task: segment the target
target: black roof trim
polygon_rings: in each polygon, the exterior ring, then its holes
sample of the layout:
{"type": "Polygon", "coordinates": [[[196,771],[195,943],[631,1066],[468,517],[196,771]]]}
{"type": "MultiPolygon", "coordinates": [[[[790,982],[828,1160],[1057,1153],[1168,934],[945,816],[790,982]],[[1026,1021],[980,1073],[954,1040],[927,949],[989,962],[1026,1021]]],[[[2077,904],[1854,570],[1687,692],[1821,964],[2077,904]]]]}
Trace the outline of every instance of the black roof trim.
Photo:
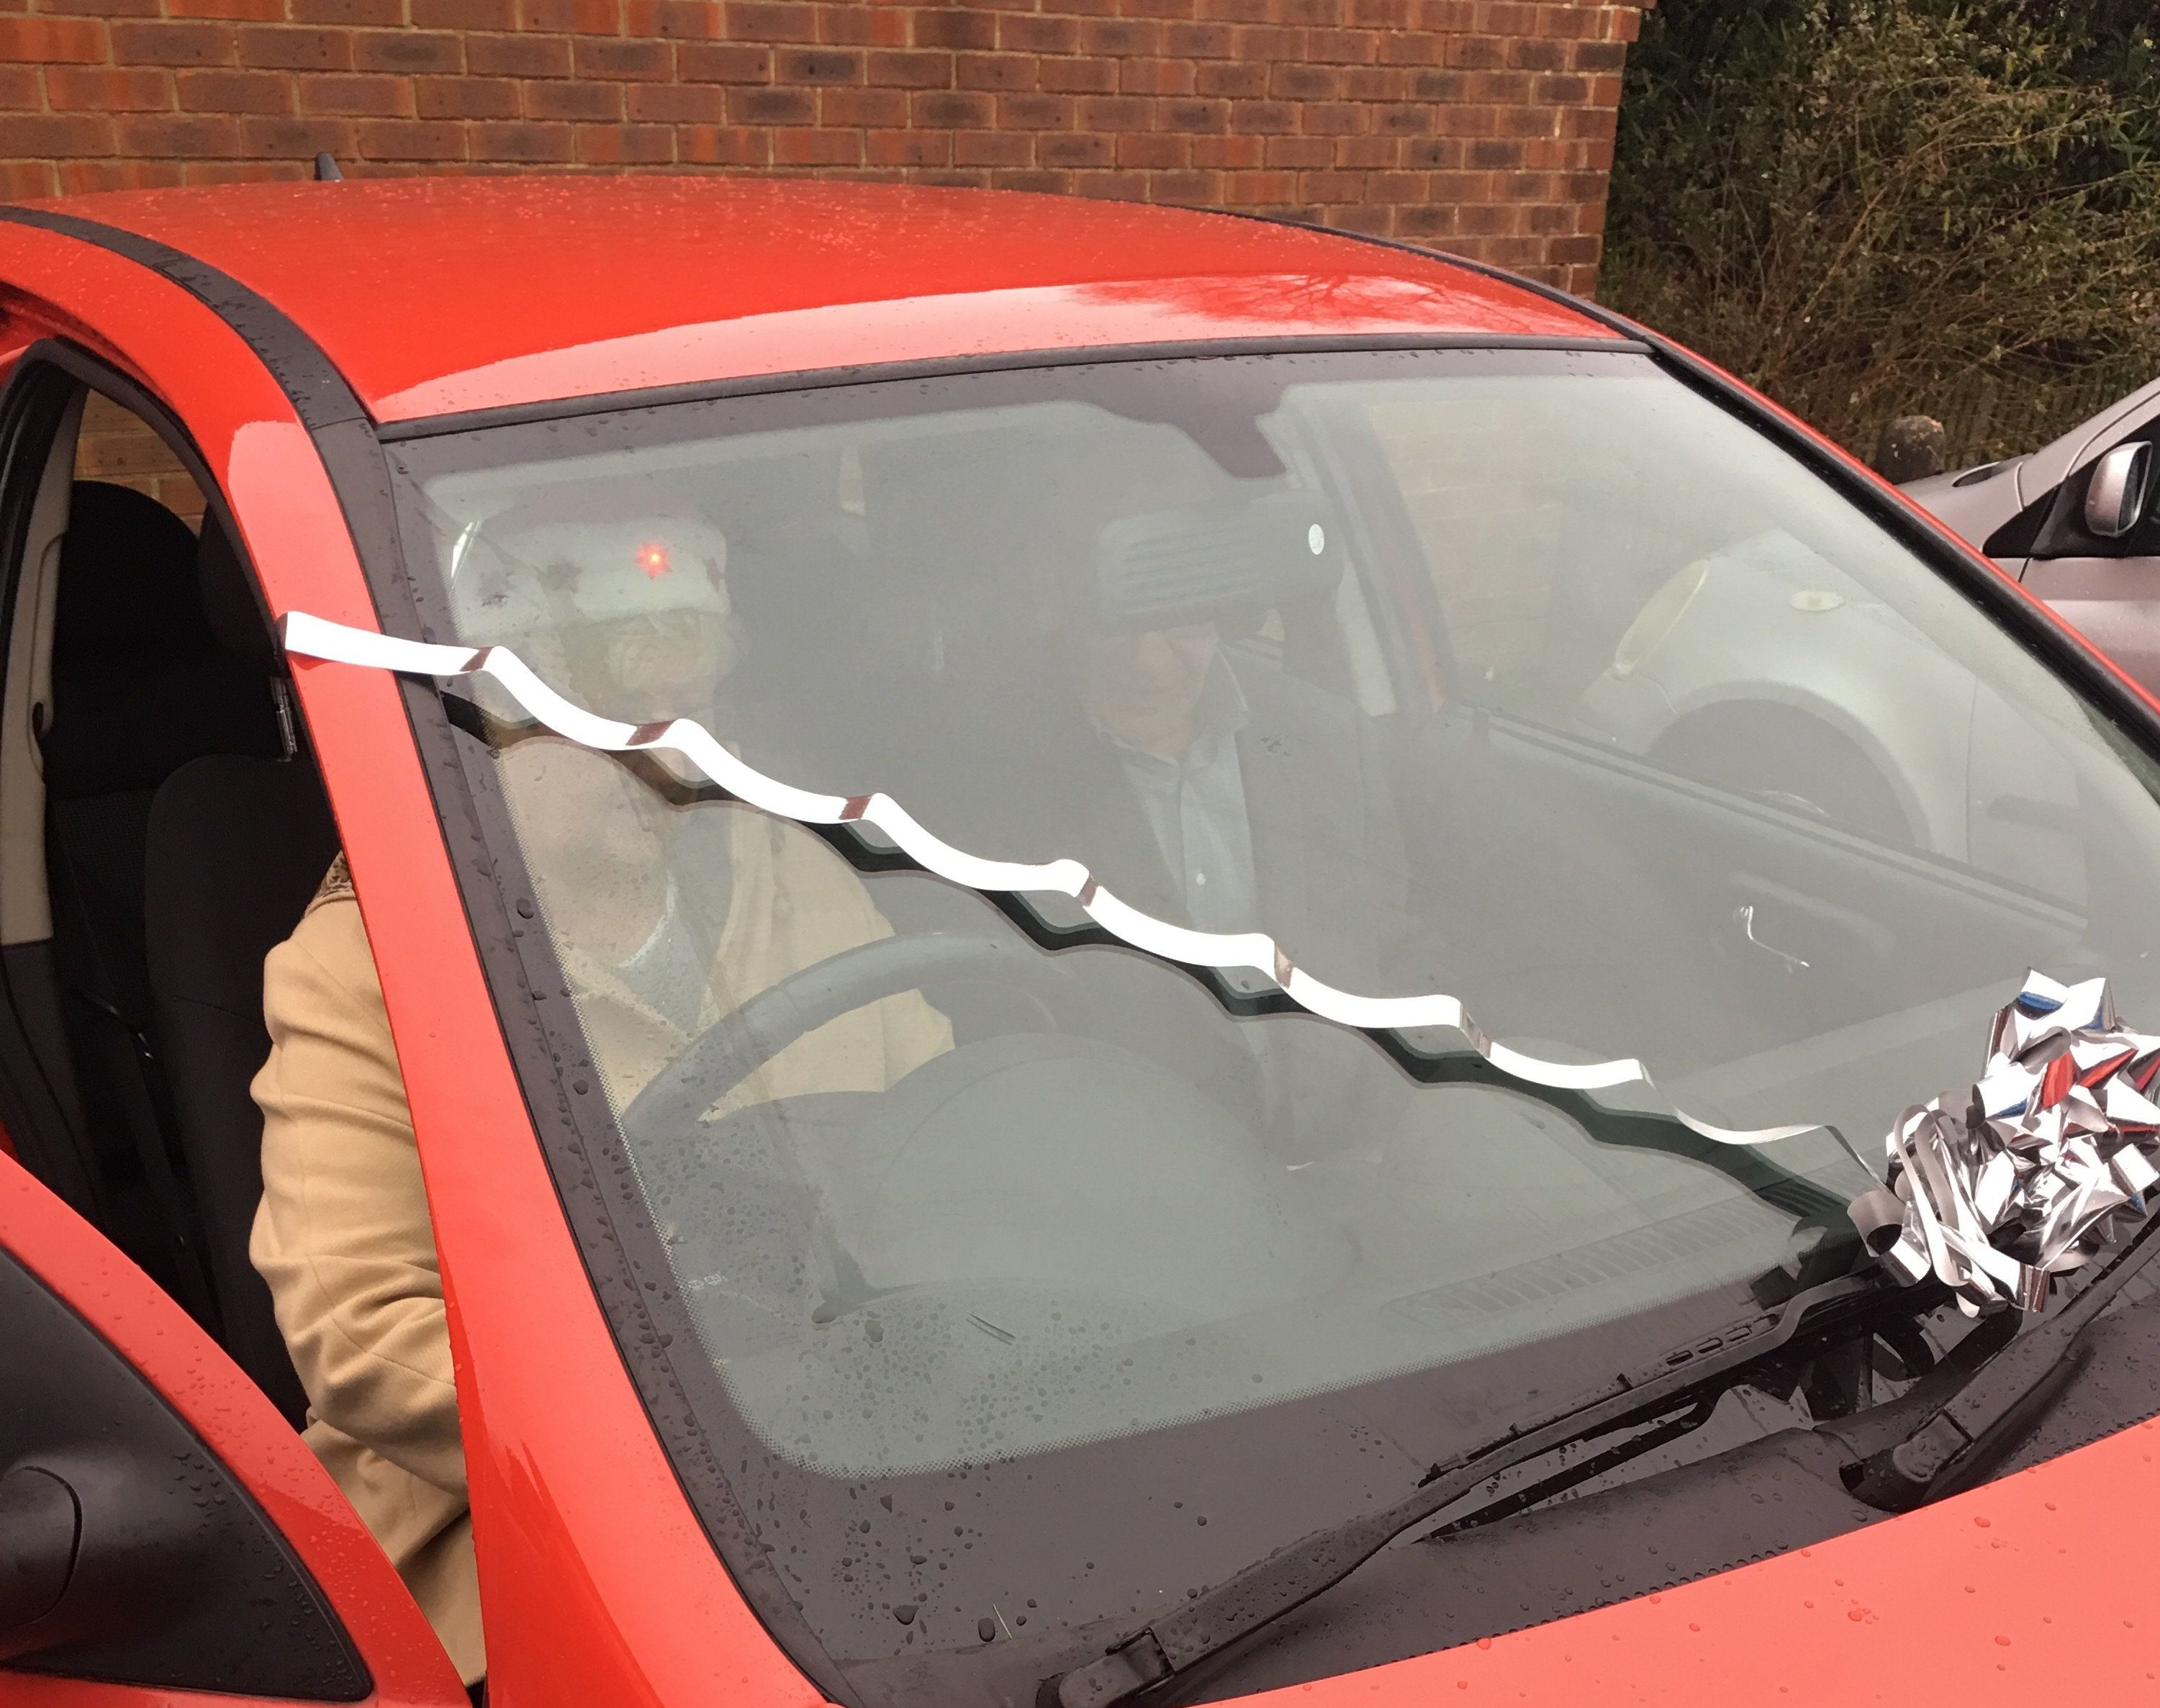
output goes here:
{"type": "Polygon", "coordinates": [[[222,318],[263,361],[312,433],[368,417],[355,391],[323,350],[288,315],[257,293],[229,275],[169,246],[110,225],[77,215],[22,207],[0,207],[0,221],[41,229],[87,242],[137,262],[186,290],[222,318]]]}
{"type": "Polygon", "coordinates": [[[1272,355],[1404,350],[1548,350],[1589,353],[1649,353],[1649,345],[1636,340],[1441,334],[1310,335],[1103,345],[989,353],[811,369],[564,397],[380,423],[376,437],[388,443],[602,413],[785,392],[798,392],[978,372],[1010,371],[1047,367],[1272,355]]]}
{"type": "MultiPolygon", "coordinates": [[[[376,437],[383,443],[543,420],[738,396],[1026,367],[1254,355],[1398,350],[1539,349],[1649,352],[1654,345],[1640,328],[1545,286],[1414,245],[1263,215],[1227,214],[1373,244],[1482,273],[1573,307],[1620,337],[1481,334],[1313,335],[1028,350],[814,369],[592,394],[377,423],[376,437]]],[[[0,220],[76,238],[137,262],[189,292],[225,319],[266,362],[311,432],[373,418],[323,349],[288,314],[230,275],[163,242],[81,215],[22,207],[0,207],[0,220]]]]}

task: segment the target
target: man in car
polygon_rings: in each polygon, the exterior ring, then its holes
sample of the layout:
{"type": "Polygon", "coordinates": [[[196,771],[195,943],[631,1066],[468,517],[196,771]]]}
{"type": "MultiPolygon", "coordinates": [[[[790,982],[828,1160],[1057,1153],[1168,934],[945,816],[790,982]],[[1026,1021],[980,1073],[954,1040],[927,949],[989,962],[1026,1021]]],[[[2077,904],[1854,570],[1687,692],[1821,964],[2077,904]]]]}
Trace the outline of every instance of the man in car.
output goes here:
{"type": "Polygon", "coordinates": [[[1058,657],[1048,675],[1049,722],[1062,724],[1067,785],[1039,803],[1043,846],[1080,858],[1119,898],[1168,921],[1212,932],[1267,932],[1294,960],[1330,982],[1370,991],[1384,979],[1387,924],[1403,906],[1404,855],[1389,787],[1370,723],[1351,702],[1303,681],[1249,650],[1225,647],[1226,627],[1252,634],[1291,621],[1332,623],[1332,612],[1197,605],[1169,626],[1148,627],[1126,615],[1104,585],[1102,541],[1112,522],[1150,512],[1204,532],[1212,513],[1194,475],[1171,465],[1135,466],[1126,447],[1103,448],[1109,479],[1065,499],[1060,525],[1045,529],[1036,565],[1037,619],[1058,657]]]}
{"type": "MultiPolygon", "coordinates": [[[[310,1403],[307,1440],[392,1557],[470,1685],[485,1673],[465,1477],[442,1288],[411,1121],[364,925],[340,856],[297,928],[266,963],[264,1009],[273,1049],[252,1088],[264,1114],[263,1194],[251,1245],[310,1403]]],[[[693,824],[622,761],[542,734],[511,739],[501,756],[501,779],[541,904],[563,947],[563,970],[618,1110],[688,1040],[758,990],[844,949],[889,933],[860,882],[829,849],[745,810],[709,806],[693,824]]],[[[595,711],[634,719],[686,712],[709,721],[720,714],[737,642],[725,586],[725,539],[702,522],[667,516],[532,525],[486,584],[491,631],[595,711]]],[[[944,1019],[912,993],[844,1015],[773,1057],[736,1101],[885,1087],[951,1043],[944,1019]]]]}

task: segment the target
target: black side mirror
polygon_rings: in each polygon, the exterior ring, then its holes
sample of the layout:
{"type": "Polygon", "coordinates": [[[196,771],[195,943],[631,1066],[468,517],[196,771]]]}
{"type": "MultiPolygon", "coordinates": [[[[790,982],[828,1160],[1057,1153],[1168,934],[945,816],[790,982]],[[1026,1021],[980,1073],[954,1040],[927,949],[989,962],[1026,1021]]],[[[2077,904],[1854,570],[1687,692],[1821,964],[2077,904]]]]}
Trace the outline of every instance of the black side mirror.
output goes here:
{"type": "Polygon", "coordinates": [[[0,1245],[0,1701],[13,1700],[12,1666],[151,1690],[326,1702],[356,1702],[371,1695],[369,1674],[333,1613],[266,1513],[149,1381],[54,1291],[0,1245]]]}
{"type": "Polygon", "coordinates": [[[207,1528],[189,1521],[187,1508],[164,1498],[175,1478],[169,1472],[123,1451],[43,1453],[0,1474],[0,1661],[138,1627],[145,1606],[188,1602],[200,1577],[207,1528]]]}
{"type": "Polygon", "coordinates": [[[2084,526],[2091,535],[2102,539],[2117,539],[2131,532],[2144,517],[2151,491],[2152,468],[2152,445],[2148,442],[2120,445],[2106,452],[2093,467],[2084,504],[2084,526]]]}
{"type": "Polygon", "coordinates": [[[18,1466],[0,1476],[0,1661],[44,1646],[37,1629],[58,1607],[65,1594],[73,1571],[80,1532],[80,1513],[73,1491],[63,1479],[38,1467],[18,1466]]]}

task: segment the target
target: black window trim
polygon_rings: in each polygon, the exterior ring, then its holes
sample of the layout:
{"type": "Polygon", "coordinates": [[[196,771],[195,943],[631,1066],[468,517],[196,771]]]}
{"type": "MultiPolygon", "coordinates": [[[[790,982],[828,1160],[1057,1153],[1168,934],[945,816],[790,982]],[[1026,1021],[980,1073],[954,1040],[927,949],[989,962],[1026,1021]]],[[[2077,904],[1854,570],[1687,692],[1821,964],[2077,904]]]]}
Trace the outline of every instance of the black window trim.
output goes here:
{"type": "Polygon", "coordinates": [[[1061,347],[823,367],[571,397],[394,421],[379,424],[376,435],[384,444],[683,403],[980,373],[1228,356],[1384,351],[1513,350],[1648,354],[1649,345],[1633,339],[1489,335],[1408,334],[1288,336],[1061,347]]]}

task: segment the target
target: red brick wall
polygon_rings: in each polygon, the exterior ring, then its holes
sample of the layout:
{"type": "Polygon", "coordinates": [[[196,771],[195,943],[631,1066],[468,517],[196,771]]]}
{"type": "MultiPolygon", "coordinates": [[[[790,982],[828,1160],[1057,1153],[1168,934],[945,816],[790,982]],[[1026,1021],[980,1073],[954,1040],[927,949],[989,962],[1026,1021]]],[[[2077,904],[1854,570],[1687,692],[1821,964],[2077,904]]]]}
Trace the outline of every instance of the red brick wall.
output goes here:
{"type": "Polygon", "coordinates": [[[1623,59],[1647,0],[995,0],[920,6],[905,0],[0,0],[0,199],[304,173],[317,150],[335,153],[347,173],[558,169],[804,172],[1015,187],[1275,210],[1441,244],[1586,291],[1594,276],[1623,59]]]}
{"type": "Polygon", "coordinates": [[[164,443],[136,414],[94,392],[88,399],[77,444],[75,474],[78,480],[94,480],[131,487],[156,498],[192,525],[199,524],[205,506],[200,490],[164,443]]]}

